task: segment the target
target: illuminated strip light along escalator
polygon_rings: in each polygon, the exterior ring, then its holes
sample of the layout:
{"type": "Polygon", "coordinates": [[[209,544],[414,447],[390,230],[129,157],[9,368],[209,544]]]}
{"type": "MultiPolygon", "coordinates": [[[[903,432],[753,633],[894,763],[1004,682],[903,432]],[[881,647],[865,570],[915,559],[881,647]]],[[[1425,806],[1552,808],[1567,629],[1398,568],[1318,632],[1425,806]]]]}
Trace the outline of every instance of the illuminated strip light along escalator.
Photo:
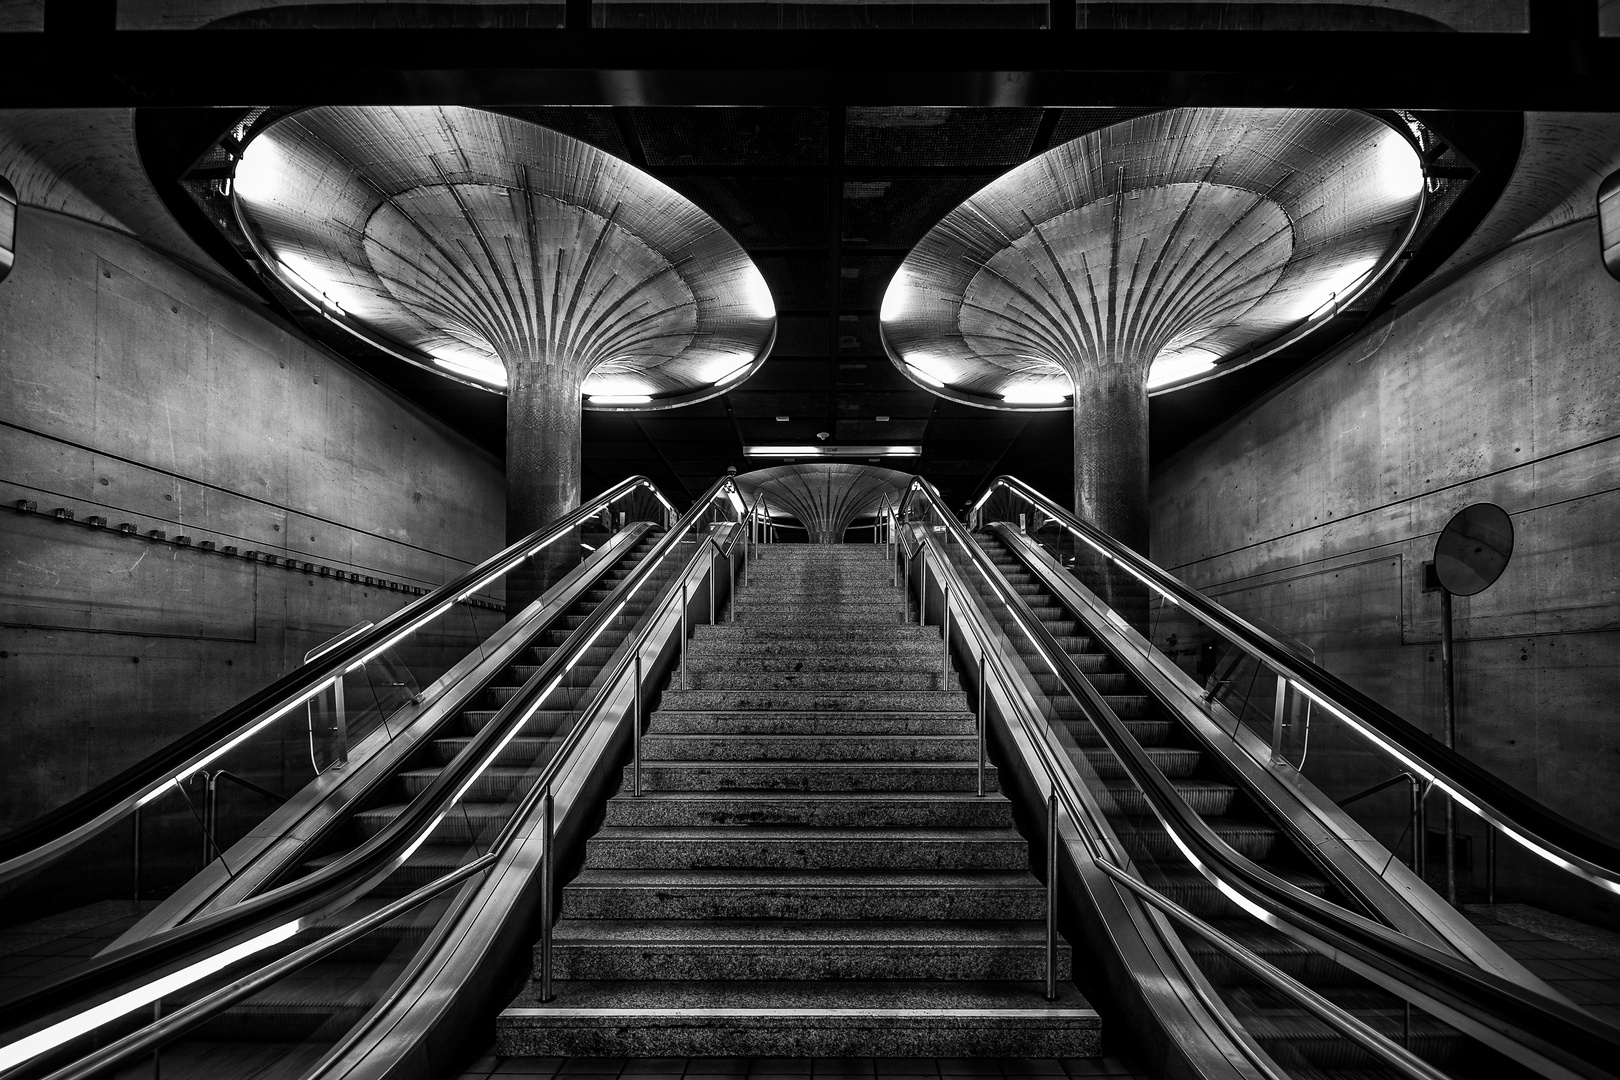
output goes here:
{"type": "Polygon", "coordinates": [[[1299,656],[1287,646],[1013,477],[1003,475],[990,483],[970,511],[976,516],[999,487],[1027,500],[1085,544],[1173,604],[1242,647],[1283,676],[1299,692],[1426,781],[1432,783],[1537,856],[1612,893],[1620,894],[1620,847],[1527,796],[1318,665],[1299,656]]]}
{"type": "MultiPolygon", "coordinates": [[[[1229,846],[1185,802],[1112,709],[1004,579],[971,535],[945,508],[932,484],[915,477],[897,514],[904,519],[918,497],[951,540],[958,544],[1001,602],[1013,612],[1022,629],[1115,754],[1183,856],[1221,892],[1247,912],[1295,940],[1523,1064],[1552,1076],[1606,1077],[1615,1075],[1620,1061],[1620,1030],[1572,1005],[1546,997],[1341,908],[1280,879],[1229,846]]],[[[947,573],[950,560],[935,555],[947,573]]]]}
{"type": "MultiPolygon", "coordinates": [[[[218,913],[184,924],[98,957],[10,1001],[0,1001],[0,1025],[9,1030],[37,1026],[57,1012],[69,1014],[0,1047],[0,1070],[15,1068],[61,1044],[285,940],[324,915],[335,913],[365,894],[405,862],[487,768],[668,555],[723,496],[741,519],[748,511],[729,477],[712,486],[536,673],[420,795],[394,821],[344,857],[305,876],[218,913]]],[[[532,536],[425,599],[456,590],[475,591],[486,579],[478,571],[499,561],[503,573],[603,508],[600,498],[539,534],[556,533],[538,544],[532,536]]],[[[492,864],[484,856],[361,921],[371,927],[425,901],[492,864]]],[[[269,966],[283,975],[342,947],[355,923],[269,966]]],[[[517,815],[511,818],[496,843],[506,843],[584,728],[577,724],[548,764],[517,815]]],[[[609,490],[620,495],[651,482],[636,478],[609,490]]],[[[165,1038],[174,1038],[182,1013],[176,1013],[174,1024],[164,1023],[165,1038]]],[[[209,1016],[242,997],[227,990],[231,999],[209,1010],[209,1016]]],[[[375,629],[391,630],[389,619],[375,629]]]]}

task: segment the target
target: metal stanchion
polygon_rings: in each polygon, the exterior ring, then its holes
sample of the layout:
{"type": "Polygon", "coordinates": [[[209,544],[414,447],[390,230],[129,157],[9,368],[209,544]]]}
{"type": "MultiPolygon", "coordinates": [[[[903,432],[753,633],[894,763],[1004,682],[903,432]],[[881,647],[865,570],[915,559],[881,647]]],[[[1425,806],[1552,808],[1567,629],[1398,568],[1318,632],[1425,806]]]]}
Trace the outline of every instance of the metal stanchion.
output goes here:
{"type": "Polygon", "coordinates": [[[687,690],[687,670],[689,601],[688,582],[683,578],[681,585],[681,609],[680,613],[681,631],[680,662],[680,689],[687,690]]]}
{"type": "Polygon", "coordinates": [[[736,591],[737,584],[736,563],[736,547],[734,542],[728,557],[728,622],[735,623],[737,602],[736,591]]]}
{"type": "Polygon", "coordinates": [[[642,658],[639,645],[635,653],[632,715],[633,729],[632,796],[637,798],[641,793],[641,751],[642,729],[642,658]]]}
{"type": "Polygon", "coordinates": [[[1486,847],[1486,881],[1487,903],[1494,907],[1496,900],[1497,852],[1497,827],[1487,820],[1486,847]]]}
{"type": "Polygon", "coordinates": [[[926,614],[927,598],[926,593],[928,578],[928,548],[924,547],[920,553],[920,573],[918,597],[918,612],[919,616],[918,625],[922,626],[926,625],[926,614]]]}
{"type": "Polygon", "coordinates": [[[141,806],[137,806],[134,810],[132,816],[133,829],[132,896],[133,901],[138,902],[140,898],[141,878],[141,836],[142,814],[141,806]]]}
{"type": "Polygon", "coordinates": [[[1057,798],[1055,791],[1048,796],[1046,867],[1047,871],[1046,908],[1046,1000],[1055,1000],[1057,996],[1056,892],[1057,886],[1057,825],[1058,811],[1057,798]]]}
{"type": "Polygon", "coordinates": [[[552,938],[554,877],[555,865],[554,797],[548,787],[543,799],[542,810],[542,826],[544,842],[541,867],[541,891],[542,895],[540,959],[540,1001],[545,1002],[553,1001],[552,982],[552,938]]]}
{"type": "Polygon", "coordinates": [[[986,747],[987,705],[988,699],[987,690],[985,654],[981,645],[978,668],[978,704],[977,727],[978,761],[977,795],[983,798],[986,794],[986,747]]]}
{"type": "Polygon", "coordinates": [[[942,648],[941,691],[948,690],[948,682],[950,671],[950,605],[950,591],[949,586],[945,585],[942,590],[942,613],[941,618],[942,648]]]}
{"type": "Polygon", "coordinates": [[[708,578],[709,620],[710,625],[716,625],[717,603],[717,572],[718,550],[711,535],[708,540],[710,547],[710,570],[708,578]]]}

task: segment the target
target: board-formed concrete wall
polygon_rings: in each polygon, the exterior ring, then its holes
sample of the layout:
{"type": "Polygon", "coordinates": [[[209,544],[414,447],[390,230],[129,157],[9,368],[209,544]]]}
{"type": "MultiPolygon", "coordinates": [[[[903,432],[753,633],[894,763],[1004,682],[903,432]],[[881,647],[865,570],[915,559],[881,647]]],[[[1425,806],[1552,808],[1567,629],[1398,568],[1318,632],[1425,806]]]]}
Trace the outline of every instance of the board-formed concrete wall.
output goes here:
{"type": "MultiPolygon", "coordinates": [[[[24,205],[17,268],[0,287],[0,734],[0,829],[68,799],[298,665],[307,649],[363,619],[377,619],[412,598],[406,593],[202,552],[203,540],[419,587],[437,584],[503,546],[505,477],[499,463],[415,407],[320,347],[125,233],[66,214],[24,205]],[[144,539],[151,530],[192,536],[192,549],[144,539]],[[91,515],[107,518],[105,530],[82,527],[91,515]],[[36,503],[36,514],[13,511],[18,500],[36,503]],[[54,518],[57,507],[74,512],[73,525],[54,518]]],[[[451,639],[492,631],[502,616],[465,609],[451,639]]],[[[448,641],[424,643],[417,659],[429,675],[448,641]]]]}
{"type": "MultiPolygon", "coordinates": [[[[1620,284],[1600,268],[1596,221],[1587,217],[1518,239],[1435,292],[1357,335],[1303,374],[1166,463],[1153,476],[1152,558],[1237,611],[1262,617],[1316,649],[1318,661],[1432,733],[1442,732],[1438,595],[1422,592],[1422,569],[1446,520],[1467,503],[1494,501],[1511,514],[1518,543],[1511,565],[1493,589],[1456,603],[1460,751],[1563,813],[1611,837],[1620,837],[1620,284]]],[[[1305,773],[1342,798],[1398,771],[1316,717],[1305,773]]],[[[1589,887],[1558,888],[1563,877],[1504,846],[1503,883],[1507,896],[1592,915],[1603,902],[1589,887]]],[[[1386,844],[1400,833],[1405,794],[1394,790],[1355,808],[1386,844]]]]}

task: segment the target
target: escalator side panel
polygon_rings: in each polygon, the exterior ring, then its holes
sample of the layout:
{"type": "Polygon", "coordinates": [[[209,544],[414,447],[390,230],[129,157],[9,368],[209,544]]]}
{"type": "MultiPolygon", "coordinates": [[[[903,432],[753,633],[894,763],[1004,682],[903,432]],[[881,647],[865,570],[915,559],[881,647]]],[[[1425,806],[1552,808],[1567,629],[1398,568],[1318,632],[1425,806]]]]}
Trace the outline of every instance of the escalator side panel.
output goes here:
{"type": "MultiPolygon", "coordinates": [[[[1224,1008],[1167,921],[1111,881],[1089,858],[1070,821],[1060,822],[1059,879],[1060,926],[1072,942],[1083,942],[1094,971],[1076,965],[1075,976],[1085,996],[1106,1012],[1106,1024],[1125,1030],[1151,1075],[1168,1080],[1256,1080],[1266,1075],[1253,1062],[1264,1056],[1228,1012],[1224,1025],[1213,1013],[1224,1008]]],[[[1032,744],[1025,720],[1037,731],[1047,720],[1017,678],[987,678],[987,744],[1004,792],[1013,803],[1019,828],[1030,843],[1032,862],[1044,865],[1047,786],[1040,750],[1032,744]]],[[[1076,775],[1072,784],[1093,815],[1089,830],[1129,865],[1102,812],[1076,775]]],[[[977,650],[957,624],[952,635],[964,672],[980,671],[977,650]]],[[[959,599],[969,604],[982,628],[995,625],[980,595],[969,587],[959,599]]],[[[999,658],[1012,670],[1020,661],[1011,656],[999,658]]],[[[936,581],[930,582],[932,602],[938,602],[936,581]]],[[[981,633],[979,641],[992,640],[993,634],[981,633]]]]}
{"type": "Polygon", "coordinates": [[[1447,905],[1341,809],[1294,769],[1267,768],[1261,764],[1270,752],[1250,730],[1239,725],[1237,738],[1214,722],[1199,706],[1201,687],[1122,620],[1024,534],[1005,524],[990,526],[999,538],[1100,640],[1180,722],[1184,730],[1233,777],[1268,816],[1287,827],[1295,844],[1393,927],[1420,942],[1456,952],[1482,968],[1525,985],[1546,985],[1447,905]]]}
{"type": "Polygon", "coordinates": [[[526,610],[497,630],[481,649],[473,651],[422,692],[419,703],[409,705],[399,717],[405,727],[391,740],[382,724],[351,748],[346,769],[327,769],[164,902],[108,947],[116,948],[238,902],[272,885],[353,814],[446,724],[453,721],[485,684],[522,652],[533,628],[559,616],[582,597],[597,579],[637,544],[651,526],[637,522],[616,534],[526,610]]]}
{"type": "MultiPolygon", "coordinates": [[[[514,851],[485,878],[473,881],[466,903],[456,908],[434,954],[420,963],[420,974],[346,1039],[313,1075],[325,1080],[398,1080],[449,1075],[462,1066],[468,1039],[493,1038],[493,1017],[529,975],[541,911],[540,866],[544,845],[537,811],[522,827],[514,851]]],[[[554,900],[560,900],[562,885],[583,860],[586,842],[599,828],[608,798],[615,793],[631,750],[630,726],[623,722],[634,701],[627,683],[609,694],[555,785],[556,864],[554,900]]],[[[679,585],[676,579],[658,587],[657,615],[643,653],[644,684],[659,686],[678,661],[679,612],[663,600],[679,585]]],[[[630,646],[626,641],[603,667],[610,669],[630,646]]],[[[694,583],[707,571],[696,566],[687,569],[694,583]]],[[[682,545],[669,558],[681,559],[692,550],[682,545]]],[[[656,703],[646,696],[643,717],[649,716],[656,703]]],[[[695,604],[702,593],[695,585],[689,590],[695,604]]]]}

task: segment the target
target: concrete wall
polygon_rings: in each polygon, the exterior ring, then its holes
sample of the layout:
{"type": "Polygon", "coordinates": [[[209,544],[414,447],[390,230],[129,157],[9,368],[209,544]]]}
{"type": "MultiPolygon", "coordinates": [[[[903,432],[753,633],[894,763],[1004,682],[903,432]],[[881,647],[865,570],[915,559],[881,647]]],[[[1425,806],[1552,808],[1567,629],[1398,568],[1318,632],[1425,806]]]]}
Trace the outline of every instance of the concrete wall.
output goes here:
{"type": "MultiPolygon", "coordinates": [[[[1258,615],[1316,649],[1318,661],[1429,731],[1441,732],[1438,598],[1422,591],[1421,567],[1446,521],[1465,504],[1493,501],[1511,513],[1518,542],[1511,566],[1493,589],[1456,603],[1460,750],[1568,816],[1611,837],[1620,837],[1620,462],[1620,288],[1599,265],[1597,225],[1588,215],[1531,231],[1357,337],[1154,473],[1152,557],[1240,613],[1258,615]]],[[[1317,716],[1305,772],[1336,796],[1347,795],[1396,771],[1317,716]]],[[[1607,902],[1504,847],[1503,883],[1509,896],[1592,916],[1607,902]]],[[[1387,843],[1401,832],[1404,794],[1393,792],[1359,805],[1357,811],[1387,843]]]]}
{"type": "MultiPolygon", "coordinates": [[[[0,291],[0,515],[0,828],[15,824],[64,801],[296,666],[308,648],[361,620],[378,618],[405,603],[409,595],[144,539],[153,530],[416,585],[435,585],[503,545],[504,477],[500,464],[410,404],[255,308],[128,234],[61,212],[24,205],[17,267],[0,291]],[[35,501],[39,513],[14,513],[17,500],[35,501]],[[81,526],[92,514],[107,518],[107,530],[81,526]],[[51,516],[58,507],[74,512],[73,525],[51,516]],[[127,521],[137,536],[116,532],[127,521]]],[[[454,627],[405,656],[427,677],[442,661],[442,651],[475,632],[465,608],[454,627]]],[[[302,743],[304,723],[287,724],[289,743],[302,743]]],[[[479,611],[486,634],[501,617],[479,611]]]]}

